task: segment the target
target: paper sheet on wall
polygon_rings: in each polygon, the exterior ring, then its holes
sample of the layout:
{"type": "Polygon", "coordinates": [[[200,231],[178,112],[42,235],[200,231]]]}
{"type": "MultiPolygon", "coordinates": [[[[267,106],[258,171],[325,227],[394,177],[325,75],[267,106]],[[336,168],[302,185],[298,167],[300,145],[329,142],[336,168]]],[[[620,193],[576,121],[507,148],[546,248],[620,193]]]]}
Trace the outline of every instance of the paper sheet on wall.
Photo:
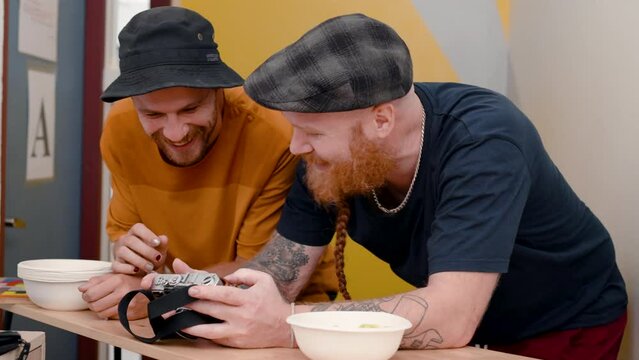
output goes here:
{"type": "Polygon", "coordinates": [[[24,54],[31,55],[51,61],[57,61],[57,44],[58,22],[58,0],[21,0],[19,8],[18,50],[24,54]]]}
{"type": "Polygon", "coordinates": [[[54,174],[55,144],[55,74],[33,70],[28,70],[28,115],[27,152],[26,181],[53,178],[54,174]]]}

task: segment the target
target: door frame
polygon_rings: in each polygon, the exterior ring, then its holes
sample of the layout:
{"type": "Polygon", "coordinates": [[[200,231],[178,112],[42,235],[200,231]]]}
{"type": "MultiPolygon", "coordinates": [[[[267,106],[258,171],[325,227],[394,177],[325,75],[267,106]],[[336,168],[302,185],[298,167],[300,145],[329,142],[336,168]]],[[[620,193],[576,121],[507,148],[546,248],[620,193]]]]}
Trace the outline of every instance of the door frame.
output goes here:
{"type": "Polygon", "coordinates": [[[4,276],[4,257],[5,253],[4,249],[5,229],[4,223],[5,215],[5,171],[6,167],[4,154],[6,153],[6,125],[7,103],[6,99],[7,95],[7,82],[8,60],[8,35],[9,17],[8,4],[9,0],[2,0],[2,25],[3,30],[2,37],[2,72],[0,75],[2,83],[2,93],[0,99],[1,104],[0,133],[0,141],[1,143],[0,150],[0,218],[2,221],[2,226],[0,226],[0,276],[4,276]]]}
{"type": "MultiPolygon", "coordinates": [[[[83,101],[82,160],[81,180],[80,259],[100,260],[101,215],[102,163],[99,147],[99,142],[103,121],[103,104],[100,98],[102,91],[102,78],[104,63],[106,4],[106,0],[85,0],[85,36],[84,40],[83,101]]],[[[77,343],[77,353],[95,360],[98,356],[98,342],[89,338],[79,336],[77,343]]]]}
{"type": "Polygon", "coordinates": [[[103,104],[100,98],[102,91],[102,75],[104,64],[105,26],[106,0],[85,0],[85,29],[84,52],[84,71],[83,75],[84,89],[83,103],[82,174],[80,237],[80,258],[98,260],[100,256],[101,212],[102,162],[99,147],[99,142],[103,121],[103,104]]]}

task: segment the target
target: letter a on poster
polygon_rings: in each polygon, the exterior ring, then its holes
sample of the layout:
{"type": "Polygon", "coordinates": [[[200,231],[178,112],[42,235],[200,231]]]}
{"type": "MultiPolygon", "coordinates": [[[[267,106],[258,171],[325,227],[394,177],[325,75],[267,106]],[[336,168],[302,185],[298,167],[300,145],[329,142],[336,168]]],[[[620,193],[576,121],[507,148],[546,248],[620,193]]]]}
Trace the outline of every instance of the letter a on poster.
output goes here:
{"type": "Polygon", "coordinates": [[[28,72],[28,113],[27,154],[26,179],[27,181],[53,178],[54,174],[55,142],[55,75],[52,73],[30,70],[28,72]]]}

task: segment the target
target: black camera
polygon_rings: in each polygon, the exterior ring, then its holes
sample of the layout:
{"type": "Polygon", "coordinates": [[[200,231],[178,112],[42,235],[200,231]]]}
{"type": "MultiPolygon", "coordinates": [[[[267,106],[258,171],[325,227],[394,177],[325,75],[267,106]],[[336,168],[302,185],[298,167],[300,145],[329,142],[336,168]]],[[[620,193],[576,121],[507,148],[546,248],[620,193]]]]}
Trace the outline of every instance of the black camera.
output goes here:
{"type": "Polygon", "coordinates": [[[155,297],[159,297],[167,294],[175,290],[193,285],[205,285],[212,286],[225,285],[224,281],[215,273],[195,272],[196,273],[176,274],[159,274],[154,278],[151,290],[155,297]]]}
{"type": "Polygon", "coordinates": [[[188,289],[192,286],[198,285],[215,286],[227,285],[216,273],[196,272],[183,274],[159,274],[155,276],[151,288],[147,290],[141,289],[131,291],[122,298],[118,306],[118,313],[120,321],[126,330],[138,339],[146,343],[153,343],[159,340],[177,336],[192,339],[195,338],[182,332],[181,329],[201,324],[223,322],[211,316],[192,311],[184,306],[198,299],[188,296],[188,289]],[[131,301],[138,294],[143,294],[149,301],[147,307],[150,324],[155,334],[153,337],[142,337],[132,332],[130,326],[127,314],[128,306],[131,301]],[[173,315],[166,318],[162,315],[174,311],[173,315]]]}

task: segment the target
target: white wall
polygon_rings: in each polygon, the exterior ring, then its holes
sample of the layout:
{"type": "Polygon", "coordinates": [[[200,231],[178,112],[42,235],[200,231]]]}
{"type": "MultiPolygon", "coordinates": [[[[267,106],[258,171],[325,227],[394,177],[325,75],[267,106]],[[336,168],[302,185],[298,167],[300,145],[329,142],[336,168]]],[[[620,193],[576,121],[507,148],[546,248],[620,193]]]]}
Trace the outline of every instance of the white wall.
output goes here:
{"type": "MultiPolygon", "coordinates": [[[[103,74],[103,90],[119,76],[119,71],[118,42],[117,37],[120,31],[129,21],[134,15],[141,11],[148,9],[150,6],[150,0],[107,0],[107,15],[105,25],[105,54],[103,74]]],[[[112,261],[111,244],[106,233],[106,216],[111,195],[110,178],[110,172],[103,162],[102,167],[101,215],[100,258],[106,261],[112,261]]],[[[113,346],[103,343],[99,343],[99,360],[107,359],[111,360],[115,358],[113,346]]],[[[142,359],[140,355],[121,348],[121,359],[128,360],[137,360],[142,359]]],[[[111,105],[105,103],[104,106],[104,122],[111,105]]]]}
{"type": "Polygon", "coordinates": [[[639,12],[639,1],[564,0],[560,1],[546,0],[527,1],[513,0],[511,11],[511,72],[509,76],[508,94],[535,123],[550,154],[573,188],[608,228],[616,245],[618,263],[625,278],[630,299],[629,310],[630,320],[626,333],[620,359],[639,359],[639,227],[639,109],[639,12]]]}

